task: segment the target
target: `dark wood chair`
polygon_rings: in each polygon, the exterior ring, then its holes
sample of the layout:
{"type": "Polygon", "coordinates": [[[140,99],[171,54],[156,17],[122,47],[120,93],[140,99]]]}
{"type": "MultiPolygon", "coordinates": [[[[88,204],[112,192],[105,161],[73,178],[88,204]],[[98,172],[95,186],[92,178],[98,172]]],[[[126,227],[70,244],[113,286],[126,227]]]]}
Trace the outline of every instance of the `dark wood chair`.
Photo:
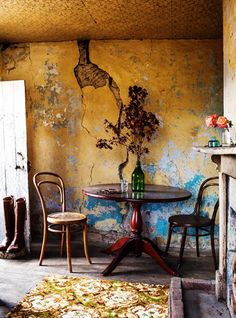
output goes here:
{"type": "Polygon", "coordinates": [[[184,248],[185,246],[186,236],[196,236],[196,246],[197,256],[200,257],[199,248],[199,237],[204,236],[210,235],[211,239],[211,245],[212,253],[215,269],[217,269],[216,253],[215,252],[214,236],[215,220],[219,205],[219,200],[217,199],[213,207],[213,212],[211,218],[205,216],[201,216],[200,214],[203,200],[206,194],[206,189],[210,187],[218,187],[219,185],[218,180],[220,179],[217,177],[213,177],[206,179],[201,185],[197,197],[193,213],[188,215],[184,214],[171,216],[168,221],[169,221],[169,226],[167,244],[164,254],[165,256],[168,252],[171,240],[172,232],[182,235],[182,238],[178,263],[178,268],[180,268],[182,263],[184,248]],[[195,233],[191,229],[195,228],[195,233]]]}
{"type": "Polygon", "coordinates": [[[55,173],[49,172],[40,172],[35,174],[33,178],[33,182],[39,196],[42,208],[43,216],[44,227],[43,232],[43,239],[39,261],[39,265],[42,265],[42,261],[43,262],[48,234],[48,232],[61,233],[61,256],[63,256],[64,246],[66,240],[66,245],[68,268],[70,272],[72,272],[71,255],[71,244],[70,239],[71,231],[71,227],[82,226],[83,232],[84,253],[88,262],[91,263],[91,261],[88,253],[87,238],[87,219],[85,215],[77,212],[66,211],[65,188],[64,183],[61,177],[55,173]],[[54,185],[59,192],[60,199],[61,211],[49,214],[46,207],[46,194],[48,190],[46,186],[54,185]],[[44,185],[44,191],[42,188],[44,185]]]}

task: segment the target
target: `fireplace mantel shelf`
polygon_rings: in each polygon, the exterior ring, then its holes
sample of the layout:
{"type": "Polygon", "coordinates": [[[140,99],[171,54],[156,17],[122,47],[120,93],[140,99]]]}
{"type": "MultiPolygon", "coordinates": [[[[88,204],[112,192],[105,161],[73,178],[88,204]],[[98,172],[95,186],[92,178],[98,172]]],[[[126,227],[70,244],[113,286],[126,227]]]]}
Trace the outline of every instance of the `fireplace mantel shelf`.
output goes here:
{"type": "Polygon", "coordinates": [[[236,155],[236,146],[232,147],[215,147],[199,146],[195,146],[194,145],[193,150],[203,153],[214,155],[236,155]]]}
{"type": "MultiPolygon", "coordinates": [[[[236,146],[232,147],[216,147],[198,146],[194,146],[192,150],[205,154],[209,154],[213,163],[217,164],[217,169],[219,172],[219,270],[216,271],[216,295],[217,299],[227,299],[227,302],[231,301],[226,297],[229,293],[229,288],[227,285],[227,275],[232,275],[232,269],[227,267],[228,260],[229,256],[228,255],[227,244],[228,238],[227,234],[229,230],[227,223],[230,216],[229,209],[228,207],[232,204],[228,201],[229,199],[229,182],[232,182],[232,178],[236,179],[236,146]]],[[[230,287],[232,284],[233,278],[230,278],[230,287]]],[[[234,242],[234,233],[232,236],[234,242]]]]}

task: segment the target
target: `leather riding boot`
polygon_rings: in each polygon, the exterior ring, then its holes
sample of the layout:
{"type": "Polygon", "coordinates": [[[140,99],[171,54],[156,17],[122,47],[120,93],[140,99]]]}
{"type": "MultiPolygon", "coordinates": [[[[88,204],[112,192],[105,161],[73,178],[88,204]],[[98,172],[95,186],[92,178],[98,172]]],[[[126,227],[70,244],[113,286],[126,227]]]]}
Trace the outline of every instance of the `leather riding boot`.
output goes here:
{"type": "Polygon", "coordinates": [[[3,198],[4,219],[5,221],[5,237],[1,243],[0,244],[0,252],[5,252],[13,240],[14,236],[15,224],[14,205],[14,197],[12,196],[7,197],[3,198]]]}
{"type": "Polygon", "coordinates": [[[6,252],[9,253],[17,253],[23,249],[25,248],[24,229],[25,220],[26,212],[26,203],[25,198],[19,198],[16,200],[15,211],[15,233],[14,238],[7,250],[6,252]]]}

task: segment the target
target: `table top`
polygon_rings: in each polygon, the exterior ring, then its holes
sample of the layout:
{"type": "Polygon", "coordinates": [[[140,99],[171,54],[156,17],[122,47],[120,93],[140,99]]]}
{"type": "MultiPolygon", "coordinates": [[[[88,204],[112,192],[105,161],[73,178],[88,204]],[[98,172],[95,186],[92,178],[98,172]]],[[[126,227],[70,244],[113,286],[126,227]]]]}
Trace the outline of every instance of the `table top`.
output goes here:
{"type": "Polygon", "coordinates": [[[122,201],[131,202],[147,202],[147,203],[169,202],[184,201],[191,197],[191,193],[189,191],[179,188],[170,186],[149,184],[145,185],[145,192],[131,192],[131,185],[129,185],[129,189],[127,193],[122,193],[120,190],[120,184],[100,184],[98,185],[94,185],[85,187],[82,191],[85,195],[98,198],[103,199],[122,202],[122,201]]]}

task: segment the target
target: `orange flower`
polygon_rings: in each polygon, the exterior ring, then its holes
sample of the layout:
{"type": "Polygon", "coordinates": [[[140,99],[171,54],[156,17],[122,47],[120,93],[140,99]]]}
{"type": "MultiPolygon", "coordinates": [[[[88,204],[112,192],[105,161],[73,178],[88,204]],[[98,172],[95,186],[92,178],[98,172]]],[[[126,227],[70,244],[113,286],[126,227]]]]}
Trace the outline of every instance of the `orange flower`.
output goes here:
{"type": "Polygon", "coordinates": [[[228,119],[224,116],[219,116],[216,123],[219,128],[228,128],[228,123],[229,123],[228,119]]]}

